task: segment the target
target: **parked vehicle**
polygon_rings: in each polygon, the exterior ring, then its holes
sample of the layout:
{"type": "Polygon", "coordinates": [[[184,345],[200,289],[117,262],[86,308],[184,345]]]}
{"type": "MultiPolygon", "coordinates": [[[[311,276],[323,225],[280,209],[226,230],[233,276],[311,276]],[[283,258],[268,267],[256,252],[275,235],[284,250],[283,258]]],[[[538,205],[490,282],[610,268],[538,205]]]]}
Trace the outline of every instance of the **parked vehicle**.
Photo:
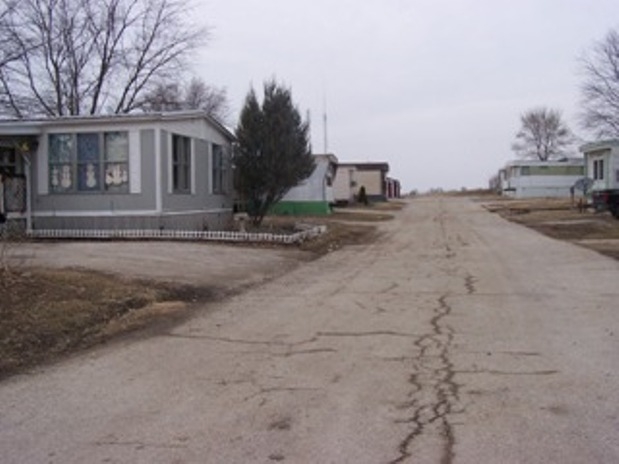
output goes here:
{"type": "Polygon", "coordinates": [[[592,201],[594,209],[599,212],[608,211],[617,219],[619,219],[619,189],[606,189],[592,192],[592,201]]]}

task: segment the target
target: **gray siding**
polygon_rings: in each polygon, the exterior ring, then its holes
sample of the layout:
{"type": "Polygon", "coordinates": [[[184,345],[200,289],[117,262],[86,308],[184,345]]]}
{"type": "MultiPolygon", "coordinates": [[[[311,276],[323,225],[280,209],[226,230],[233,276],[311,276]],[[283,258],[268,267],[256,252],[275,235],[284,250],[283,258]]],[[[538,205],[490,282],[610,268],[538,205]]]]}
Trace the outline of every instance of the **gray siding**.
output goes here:
{"type": "Polygon", "coordinates": [[[157,184],[155,167],[156,163],[156,154],[155,133],[155,129],[144,129],[140,131],[140,146],[142,167],[141,180],[141,195],[148,199],[148,204],[147,209],[155,209],[156,205],[156,188],[157,184]]]}
{"type": "MultiPolygon", "coordinates": [[[[193,138],[195,152],[193,157],[194,163],[192,170],[195,174],[191,177],[195,180],[194,193],[169,193],[173,190],[170,181],[171,177],[169,172],[171,163],[170,142],[171,133],[167,131],[161,131],[161,144],[162,152],[161,163],[163,198],[163,211],[186,211],[231,209],[233,203],[231,195],[215,195],[210,193],[211,187],[211,166],[210,159],[211,153],[210,146],[211,142],[193,138]]],[[[232,184],[230,179],[228,185],[232,184]]],[[[230,169],[228,175],[231,176],[230,169]]]]}
{"type": "Polygon", "coordinates": [[[161,229],[184,230],[221,230],[231,227],[232,214],[225,212],[217,213],[203,213],[164,215],[136,216],[119,216],[73,217],[38,217],[33,220],[33,229],[101,229],[126,230],[131,229],[156,230],[161,229]]]}

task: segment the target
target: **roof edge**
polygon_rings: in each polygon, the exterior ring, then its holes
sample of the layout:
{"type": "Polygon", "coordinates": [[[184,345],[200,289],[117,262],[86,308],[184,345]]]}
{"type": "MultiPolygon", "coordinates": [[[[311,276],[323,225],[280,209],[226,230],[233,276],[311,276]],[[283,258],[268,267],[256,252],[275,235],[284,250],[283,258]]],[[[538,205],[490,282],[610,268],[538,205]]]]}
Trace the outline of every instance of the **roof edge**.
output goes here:
{"type": "Polygon", "coordinates": [[[30,130],[29,135],[35,135],[40,134],[45,126],[72,123],[94,123],[117,122],[121,121],[134,122],[178,121],[194,119],[205,119],[232,142],[236,139],[233,133],[220,122],[202,110],[184,110],[183,111],[155,112],[116,114],[76,115],[26,119],[10,119],[0,120],[0,134],[8,135],[7,131],[2,129],[6,127],[12,127],[11,133],[15,134],[15,129],[19,130],[30,130]]]}
{"type": "Polygon", "coordinates": [[[607,148],[611,148],[616,146],[619,147],[619,139],[608,139],[606,140],[602,140],[593,142],[589,142],[584,144],[579,147],[579,151],[583,153],[607,148]]]}

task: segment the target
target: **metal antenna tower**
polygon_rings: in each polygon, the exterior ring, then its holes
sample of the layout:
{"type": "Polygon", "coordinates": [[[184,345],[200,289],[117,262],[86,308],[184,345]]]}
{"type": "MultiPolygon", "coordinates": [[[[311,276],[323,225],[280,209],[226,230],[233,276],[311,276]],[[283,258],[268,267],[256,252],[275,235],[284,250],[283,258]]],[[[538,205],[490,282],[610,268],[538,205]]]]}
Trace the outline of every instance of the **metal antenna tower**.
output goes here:
{"type": "Polygon", "coordinates": [[[324,143],[324,153],[327,154],[328,152],[328,141],[327,120],[327,109],[326,94],[323,94],[323,121],[324,143]]]}

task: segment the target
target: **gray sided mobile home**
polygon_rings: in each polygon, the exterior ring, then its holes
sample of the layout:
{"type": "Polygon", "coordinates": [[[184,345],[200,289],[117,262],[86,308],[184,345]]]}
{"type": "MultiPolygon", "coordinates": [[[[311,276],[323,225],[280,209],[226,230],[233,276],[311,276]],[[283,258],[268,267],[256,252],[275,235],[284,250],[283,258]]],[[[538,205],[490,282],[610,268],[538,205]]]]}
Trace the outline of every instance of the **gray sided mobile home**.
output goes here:
{"type": "Polygon", "coordinates": [[[145,229],[206,230],[220,229],[230,221],[232,216],[232,181],[231,158],[233,134],[201,111],[55,118],[35,120],[0,121],[0,187],[2,191],[0,210],[6,220],[20,223],[27,229],[145,229]]]}

